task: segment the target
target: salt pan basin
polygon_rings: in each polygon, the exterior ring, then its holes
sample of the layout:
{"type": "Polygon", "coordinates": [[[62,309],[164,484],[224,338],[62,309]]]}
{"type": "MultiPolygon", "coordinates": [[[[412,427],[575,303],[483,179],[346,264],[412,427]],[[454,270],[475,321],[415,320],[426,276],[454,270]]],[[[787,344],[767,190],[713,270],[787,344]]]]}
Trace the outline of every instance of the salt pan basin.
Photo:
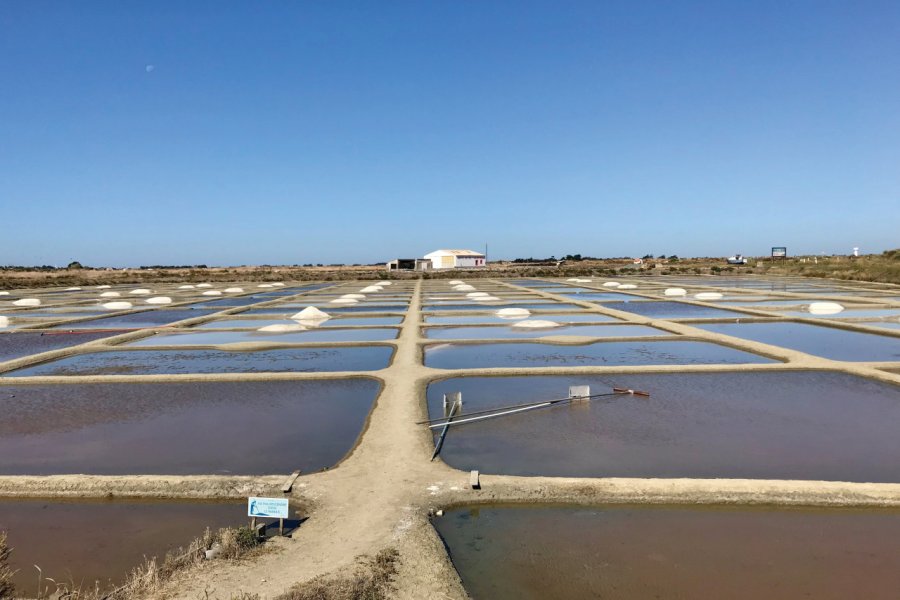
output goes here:
{"type": "Polygon", "coordinates": [[[0,405],[5,416],[0,423],[0,473],[45,475],[68,473],[108,474],[252,474],[285,473],[298,468],[311,473],[336,464],[354,446],[381,385],[372,379],[353,378],[310,381],[278,382],[269,381],[247,382],[73,384],[5,387],[0,405]],[[266,435],[245,435],[248,430],[264,431],[266,435]],[[215,427],[197,427],[203,423],[215,423],[215,427]],[[55,414],[59,418],[47,419],[45,414],[55,414]]]}
{"type": "Polygon", "coordinates": [[[513,368],[568,366],[652,365],[673,364],[718,364],[767,363],[773,360],[712,343],[684,341],[611,341],[579,345],[559,345],[535,343],[449,344],[429,346],[425,351],[425,364],[430,367],[448,369],[513,368]]]}
{"type": "Polygon", "coordinates": [[[522,413],[453,427],[440,456],[450,465],[461,470],[478,469],[485,473],[531,476],[598,477],[783,479],[871,482],[900,482],[900,436],[896,436],[896,415],[900,407],[900,387],[838,372],[726,372],[714,373],[581,376],[532,376],[455,378],[430,384],[427,391],[429,416],[434,419],[443,415],[442,393],[462,391],[465,413],[519,403],[566,397],[570,385],[589,385],[592,393],[605,393],[613,386],[649,391],[650,398],[623,395],[522,413]]]}
{"type": "Polygon", "coordinates": [[[522,600],[610,598],[621,600],[643,600],[652,598],[755,600],[793,600],[804,597],[819,600],[895,598],[900,587],[900,570],[891,567],[900,553],[900,512],[895,509],[863,510],[857,509],[649,506],[616,505],[603,507],[497,506],[452,509],[433,521],[468,592],[475,600],[522,600]]]}
{"type": "MultiPolygon", "coordinates": [[[[206,527],[213,529],[246,524],[246,503],[217,503],[197,501],[102,500],[0,499],[0,529],[8,532],[8,545],[15,550],[10,557],[17,592],[33,594],[37,586],[35,564],[40,566],[44,577],[60,582],[74,581],[91,590],[96,580],[103,587],[121,585],[130,571],[142,564],[145,557],[158,556],[161,560],[167,552],[188,544],[192,539],[201,535],[206,527]],[[110,543],[110,531],[116,531],[116,543],[110,543]]],[[[56,589],[48,581],[42,583],[56,589]]]]}

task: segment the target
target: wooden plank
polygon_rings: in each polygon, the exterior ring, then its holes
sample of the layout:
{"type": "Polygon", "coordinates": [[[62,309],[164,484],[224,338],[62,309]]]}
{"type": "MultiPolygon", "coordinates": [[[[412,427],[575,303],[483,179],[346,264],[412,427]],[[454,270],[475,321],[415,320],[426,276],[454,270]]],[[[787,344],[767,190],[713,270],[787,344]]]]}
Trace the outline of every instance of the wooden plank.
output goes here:
{"type": "Polygon", "coordinates": [[[293,484],[299,476],[301,472],[300,470],[294,470],[291,474],[285,481],[281,489],[282,493],[287,493],[291,492],[293,484]]]}

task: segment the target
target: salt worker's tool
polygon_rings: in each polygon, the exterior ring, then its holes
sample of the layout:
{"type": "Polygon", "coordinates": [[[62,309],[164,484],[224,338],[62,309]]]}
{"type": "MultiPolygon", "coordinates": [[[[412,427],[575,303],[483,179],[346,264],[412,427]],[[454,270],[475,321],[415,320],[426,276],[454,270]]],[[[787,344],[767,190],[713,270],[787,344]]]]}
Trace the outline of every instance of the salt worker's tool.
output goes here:
{"type": "Polygon", "coordinates": [[[437,442],[431,459],[432,461],[437,457],[441,450],[451,422],[456,411],[461,408],[462,405],[461,392],[456,392],[452,394],[444,394],[444,400],[445,412],[448,401],[453,402],[446,417],[447,420],[437,442]]]}
{"type": "Polygon", "coordinates": [[[434,429],[444,427],[441,442],[448,427],[527,411],[546,407],[570,404],[574,402],[587,401],[598,398],[625,395],[631,395],[643,397],[650,397],[649,392],[642,391],[625,388],[613,388],[612,392],[596,394],[591,395],[589,386],[572,386],[568,397],[499,407],[463,414],[452,414],[446,417],[422,421],[416,424],[427,424],[429,428],[434,429]]]}

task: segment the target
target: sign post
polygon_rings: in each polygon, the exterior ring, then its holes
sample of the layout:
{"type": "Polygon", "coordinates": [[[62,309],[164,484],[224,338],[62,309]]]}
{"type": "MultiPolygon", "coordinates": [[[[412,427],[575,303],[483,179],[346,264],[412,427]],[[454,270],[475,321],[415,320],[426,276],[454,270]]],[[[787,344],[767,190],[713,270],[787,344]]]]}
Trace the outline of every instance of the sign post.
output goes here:
{"type": "Polygon", "coordinates": [[[255,529],[256,521],[257,517],[270,518],[275,518],[279,519],[279,531],[280,535],[284,535],[284,519],[289,518],[289,499],[283,498],[248,497],[248,515],[252,520],[251,528],[255,529]]]}
{"type": "Polygon", "coordinates": [[[771,252],[771,257],[774,259],[778,258],[782,259],[786,259],[787,255],[787,251],[786,247],[772,247],[771,252]]]}

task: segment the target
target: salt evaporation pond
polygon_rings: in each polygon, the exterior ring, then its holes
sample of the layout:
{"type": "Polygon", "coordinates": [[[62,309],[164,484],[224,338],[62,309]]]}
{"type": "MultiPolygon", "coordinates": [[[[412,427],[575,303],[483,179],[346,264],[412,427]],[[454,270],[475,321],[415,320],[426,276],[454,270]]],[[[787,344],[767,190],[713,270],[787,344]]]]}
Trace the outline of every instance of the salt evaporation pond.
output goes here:
{"type": "Polygon", "coordinates": [[[385,346],[310,348],[295,348],[249,352],[214,350],[145,350],[109,351],[81,354],[20,369],[5,375],[10,377],[23,376],[117,375],[182,374],[289,372],[365,371],[381,369],[388,366],[393,352],[392,348],[385,346]]]}
{"type": "MultiPolygon", "coordinates": [[[[404,312],[408,309],[408,305],[388,304],[390,305],[382,304],[362,302],[352,306],[346,306],[334,305],[327,303],[315,305],[320,309],[328,313],[342,313],[347,314],[371,312],[380,312],[389,313],[404,312]]],[[[256,308],[240,313],[242,315],[261,315],[284,314],[290,316],[297,312],[297,307],[274,306],[265,308],[256,308]]]]}
{"type": "Polygon", "coordinates": [[[112,331],[76,333],[50,333],[26,331],[0,333],[0,362],[6,361],[48,351],[61,349],[112,336],[120,332],[112,331]]]}
{"type": "Polygon", "coordinates": [[[565,294],[566,297],[573,300],[596,302],[627,301],[630,299],[636,299],[641,297],[630,296],[626,294],[613,292],[583,292],[585,293],[565,294]]]}
{"type": "Polygon", "coordinates": [[[896,435],[897,415],[900,410],[900,387],[846,374],[831,372],[728,373],[584,376],[452,378],[430,384],[427,394],[430,418],[443,416],[442,394],[459,391],[463,394],[464,414],[499,406],[566,397],[569,385],[590,385],[593,394],[607,392],[613,386],[649,391],[650,398],[624,395],[533,411],[452,427],[440,456],[454,468],[500,474],[587,477],[668,477],[785,479],[879,482],[900,482],[900,436],[896,435]]]}
{"type": "Polygon", "coordinates": [[[647,317],[665,319],[692,318],[717,318],[748,317],[749,315],[742,313],[714,308],[678,302],[652,301],[634,301],[632,302],[608,302],[602,305],[606,308],[629,312],[647,317]]]}
{"type": "Polygon", "coordinates": [[[430,367],[446,369],[501,368],[523,368],[569,366],[662,365],[667,364],[734,364],[775,362],[768,358],[712,343],[685,341],[649,341],[643,342],[611,341],[576,345],[563,345],[532,343],[450,344],[433,345],[425,348],[425,364],[430,367]]]}
{"type": "Polygon", "coordinates": [[[476,600],[542,600],[550,598],[614,598],[624,600],[643,600],[649,598],[708,598],[790,600],[805,598],[828,600],[897,598],[900,580],[897,558],[900,554],[900,511],[892,510],[644,506],[585,507],[489,507],[452,509],[433,521],[470,596],[476,600]]]}
{"type": "Polygon", "coordinates": [[[359,342],[391,340],[397,338],[398,328],[364,328],[356,329],[318,328],[295,332],[277,333],[254,331],[196,331],[159,333],[125,345],[132,347],[200,345],[214,345],[243,342],[256,342],[280,344],[330,342],[359,342]]]}
{"type": "Polygon", "coordinates": [[[360,434],[380,386],[374,379],[355,378],[338,380],[246,382],[81,384],[0,387],[0,408],[5,416],[0,422],[0,475],[95,474],[251,474],[288,473],[298,468],[311,473],[336,464],[351,448],[360,434]]]}
{"type": "Polygon", "coordinates": [[[511,326],[503,327],[430,327],[425,329],[425,337],[432,339],[485,339],[530,338],[565,335],[572,336],[601,337],[626,337],[659,336],[671,335],[664,331],[653,327],[638,325],[626,325],[612,324],[610,325],[581,325],[531,329],[511,326]]]}
{"type": "MultiPolygon", "coordinates": [[[[494,314],[473,314],[469,315],[446,316],[436,315],[426,315],[424,319],[427,324],[445,324],[449,325],[462,324],[492,324],[497,323],[512,324],[515,320],[500,317],[494,314]]],[[[620,322],[622,320],[606,315],[579,310],[578,312],[558,314],[539,313],[542,319],[552,320],[561,323],[587,323],[620,322]]]]}
{"type": "MultiPolygon", "coordinates": [[[[257,329],[264,326],[276,324],[295,324],[299,322],[288,318],[296,314],[296,310],[294,313],[286,314],[285,318],[279,319],[249,319],[229,318],[212,321],[193,326],[192,329],[216,329],[249,328],[257,329]]],[[[336,327],[394,325],[399,325],[404,318],[400,316],[390,316],[386,317],[343,317],[318,320],[314,320],[317,327],[336,327]]]]}
{"type": "MultiPolygon", "coordinates": [[[[74,501],[39,499],[0,499],[0,530],[8,531],[8,544],[13,550],[10,559],[14,583],[19,594],[37,597],[37,564],[45,577],[62,583],[83,582],[83,589],[93,589],[95,581],[102,587],[123,583],[128,573],[143,562],[144,557],[162,556],[202,535],[206,527],[214,529],[245,524],[246,503],[187,501],[116,500],[112,501],[74,501]]],[[[44,581],[43,586],[55,590],[53,583],[44,581]]]]}
{"type": "Polygon", "coordinates": [[[558,311],[567,310],[580,310],[584,307],[553,301],[548,301],[544,302],[516,303],[484,303],[474,302],[467,304],[429,305],[422,310],[430,312],[451,311],[494,311],[504,308],[522,308],[530,310],[554,310],[558,311]]]}
{"type": "Polygon", "coordinates": [[[67,323],[55,326],[54,329],[79,329],[150,328],[170,324],[178,321],[200,317],[216,312],[215,310],[205,309],[152,309],[139,312],[73,323],[67,323]]]}
{"type": "Polygon", "coordinates": [[[857,332],[830,327],[799,323],[782,322],[762,323],[743,323],[701,324],[695,326],[705,330],[792,349],[835,360],[846,361],[900,361],[900,338],[891,336],[857,332]]]}

